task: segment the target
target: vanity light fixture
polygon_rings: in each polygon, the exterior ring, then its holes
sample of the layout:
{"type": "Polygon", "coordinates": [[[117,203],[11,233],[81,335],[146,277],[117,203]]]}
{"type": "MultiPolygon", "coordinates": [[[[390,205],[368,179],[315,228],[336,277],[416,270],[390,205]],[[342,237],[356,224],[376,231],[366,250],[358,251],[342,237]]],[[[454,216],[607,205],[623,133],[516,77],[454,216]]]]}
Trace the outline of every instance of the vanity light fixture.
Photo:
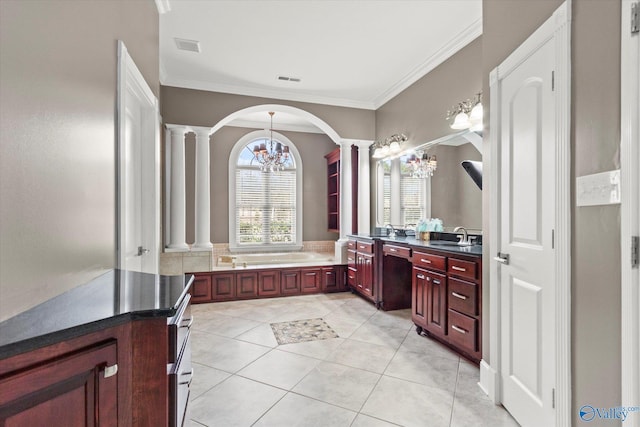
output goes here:
{"type": "Polygon", "coordinates": [[[410,173],[412,177],[423,179],[428,177],[432,177],[437,167],[437,160],[435,155],[428,155],[424,150],[418,150],[408,158],[407,163],[411,171],[410,173]]]}
{"type": "Polygon", "coordinates": [[[453,123],[449,126],[453,129],[460,130],[469,129],[473,131],[481,131],[482,129],[483,109],[481,101],[482,101],[482,92],[479,92],[473,100],[469,99],[459,103],[447,112],[447,120],[453,119],[453,123]]]}
{"type": "Polygon", "coordinates": [[[276,113],[272,111],[268,113],[271,121],[270,132],[270,137],[268,143],[262,143],[258,145],[255,145],[253,151],[254,157],[260,165],[260,169],[264,172],[276,172],[280,170],[284,170],[285,165],[288,163],[290,154],[289,147],[277,141],[274,149],[273,130],[273,115],[276,113]]]}
{"type": "Polygon", "coordinates": [[[401,143],[402,143],[408,140],[407,136],[403,134],[394,134],[383,141],[376,141],[372,146],[374,151],[372,157],[375,158],[382,158],[390,155],[399,153],[401,150],[401,143]]]}

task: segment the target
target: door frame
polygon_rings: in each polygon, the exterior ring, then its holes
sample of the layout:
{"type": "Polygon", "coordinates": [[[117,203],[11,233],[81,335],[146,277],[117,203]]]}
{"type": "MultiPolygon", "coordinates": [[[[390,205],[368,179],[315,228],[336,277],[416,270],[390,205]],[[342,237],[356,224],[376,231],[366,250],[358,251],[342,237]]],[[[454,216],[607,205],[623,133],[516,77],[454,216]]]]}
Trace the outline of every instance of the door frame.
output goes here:
{"type": "MultiPolygon", "coordinates": [[[[640,353],[640,320],[636,305],[640,298],[638,286],[640,275],[638,268],[631,265],[631,237],[640,235],[640,215],[639,211],[640,195],[638,167],[640,167],[640,149],[637,144],[640,133],[640,125],[638,117],[640,109],[639,89],[640,69],[640,61],[639,54],[640,34],[632,35],[630,30],[631,14],[631,5],[635,3],[640,4],[637,0],[622,0],[621,19],[621,137],[620,145],[621,179],[621,388],[621,406],[636,406],[640,400],[640,384],[636,383],[640,375],[637,363],[640,353]]],[[[640,415],[626,419],[631,427],[640,427],[640,415]]]]}
{"type": "Polygon", "coordinates": [[[131,57],[123,41],[118,39],[117,50],[118,59],[117,72],[117,101],[116,124],[117,130],[116,159],[117,165],[116,180],[116,267],[121,269],[125,265],[125,255],[122,246],[127,229],[123,223],[124,213],[124,190],[122,186],[125,181],[124,154],[123,146],[125,138],[125,117],[126,111],[125,104],[127,88],[134,88],[150,107],[145,112],[144,123],[149,127],[148,132],[153,135],[153,168],[145,172],[154,175],[147,180],[153,183],[153,187],[151,204],[153,205],[153,217],[152,226],[146,230],[143,240],[153,242],[148,256],[153,258],[155,274],[159,272],[159,259],[161,248],[160,223],[161,219],[160,204],[160,123],[159,104],[157,99],[131,57]]]}
{"type": "Polygon", "coordinates": [[[555,341],[556,349],[555,426],[571,426],[571,247],[571,223],[570,128],[571,118],[570,99],[571,71],[570,66],[571,1],[567,0],[521,45],[506,59],[490,73],[490,153],[489,157],[492,165],[489,169],[490,217],[489,265],[484,267],[490,271],[489,302],[489,330],[484,331],[489,337],[489,357],[480,362],[480,385],[496,404],[502,403],[501,377],[501,291],[499,277],[499,263],[493,259],[500,249],[500,170],[498,166],[500,157],[500,110],[501,80],[542,45],[553,38],[555,45],[555,79],[556,135],[555,170],[556,174],[555,225],[555,258],[556,302],[555,322],[557,326],[555,341]]]}

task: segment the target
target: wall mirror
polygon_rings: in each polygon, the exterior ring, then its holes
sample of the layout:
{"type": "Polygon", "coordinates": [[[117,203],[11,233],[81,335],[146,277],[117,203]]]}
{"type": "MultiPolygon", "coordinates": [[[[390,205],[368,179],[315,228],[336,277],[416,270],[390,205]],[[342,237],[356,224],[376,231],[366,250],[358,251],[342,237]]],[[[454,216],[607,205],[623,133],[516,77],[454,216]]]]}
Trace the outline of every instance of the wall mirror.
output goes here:
{"type": "Polygon", "coordinates": [[[462,226],[473,232],[482,232],[482,191],[461,165],[461,162],[467,160],[482,161],[481,148],[482,137],[477,133],[465,130],[404,150],[396,156],[381,159],[376,162],[375,171],[375,214],[377,227],[383,227],[387,224],[391,224],[395,227],[403,227],[415,223],[422,218],[441,218],[446,232],[458,226],[462,226]],[[436,155],[437,167],[432,177],[418,178],[411,176],[411,168],[406,161],[417,151],[423,151],[429,155],[436,155]]]}

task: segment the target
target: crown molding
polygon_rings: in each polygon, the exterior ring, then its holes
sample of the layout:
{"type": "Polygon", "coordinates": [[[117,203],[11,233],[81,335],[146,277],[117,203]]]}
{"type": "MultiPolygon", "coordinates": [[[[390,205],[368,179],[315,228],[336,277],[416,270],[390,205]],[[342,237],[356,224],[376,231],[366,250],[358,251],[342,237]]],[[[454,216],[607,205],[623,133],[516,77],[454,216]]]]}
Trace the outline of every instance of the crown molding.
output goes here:
{"type": "Polygon", "coordinates": [[[481,18],[473,22],[473,23],[453,38],[433,55],[415,68],[399,81],[393,85],[374,100],[374,109],[377,109],[409,87],[411,85],[434,69],[482,34],[482,20],[481,18]]]}

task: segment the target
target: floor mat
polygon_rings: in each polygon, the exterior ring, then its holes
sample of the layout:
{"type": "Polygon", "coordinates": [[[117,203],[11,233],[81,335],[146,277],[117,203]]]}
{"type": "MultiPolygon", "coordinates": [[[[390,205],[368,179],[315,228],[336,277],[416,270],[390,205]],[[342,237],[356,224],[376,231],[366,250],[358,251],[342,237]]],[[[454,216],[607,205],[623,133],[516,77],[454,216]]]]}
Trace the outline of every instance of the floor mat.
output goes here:
{"type": "Polygon", "coordinates": [[[276,323],[272,323],[271,327],[279,345],[310,341],[321,340],[332,338],[338,338],[338,334],[333,331],[330,326],[319,317],[314,319],[309,319],[276,323]]]}

